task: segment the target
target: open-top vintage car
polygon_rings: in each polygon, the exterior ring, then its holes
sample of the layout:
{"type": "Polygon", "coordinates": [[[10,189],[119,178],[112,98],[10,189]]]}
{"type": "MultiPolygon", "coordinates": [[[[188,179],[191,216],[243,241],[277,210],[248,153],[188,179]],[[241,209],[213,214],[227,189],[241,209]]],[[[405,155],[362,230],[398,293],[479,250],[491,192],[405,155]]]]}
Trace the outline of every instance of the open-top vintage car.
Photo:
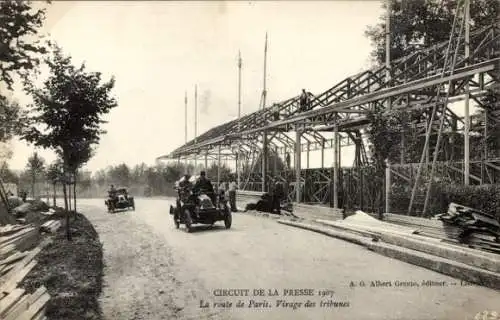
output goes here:
{"type": "Polygon", "coordinates": [[[117,188],[113,194],[109,193],[108,197],[105,201],[105,205],[107,206],[108,212],[112,213],[119,209],[130,209],[135,210],[135,204],[134,197],[129,195],[126,188],[117,188]]]}
{"type": "Polygon", "coordinates": [[[193,224],[201,224],[212,225],[218,221],[224,221],[225,229],[230,229],[232,222],[232,218],[231,211],[228,205],[227,200],[223,193],[216,194],[212,191],[194,191],[191,189],[184,189],[176,184],[176,188],[178,192],[178,196],[176,200],[176,206],[170,206],[170,213],[173,217],[176,228],[180,228],[180,224],[185,224],[187,232],[191,232],[193,228],[193,224]]]}

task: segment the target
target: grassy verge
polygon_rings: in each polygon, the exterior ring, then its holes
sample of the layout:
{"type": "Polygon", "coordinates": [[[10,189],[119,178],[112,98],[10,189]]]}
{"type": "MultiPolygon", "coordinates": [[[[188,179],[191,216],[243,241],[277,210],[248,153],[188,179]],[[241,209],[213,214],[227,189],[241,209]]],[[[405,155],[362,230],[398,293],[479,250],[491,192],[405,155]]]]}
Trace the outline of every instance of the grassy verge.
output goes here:
{"type": "Polygon", "coordinates": [[[35,259],[39,262],[23,281],[20,286],[31,292],[41,285],[45,285],[51,297],[47,306],[46,315],[49,320],[76,320],[81,319],[98,320],[102,319],[102,313],[99,306],[98,299],[102,289],[103,261],[102,247],[97,233],[89,221],[82,214],[77,214],[75,219],[71,219],[71,226],[73,241],[67,241],[65,237],[65,226],[61,227],[54,237],[54,241],[46,247],[35,259]]]}

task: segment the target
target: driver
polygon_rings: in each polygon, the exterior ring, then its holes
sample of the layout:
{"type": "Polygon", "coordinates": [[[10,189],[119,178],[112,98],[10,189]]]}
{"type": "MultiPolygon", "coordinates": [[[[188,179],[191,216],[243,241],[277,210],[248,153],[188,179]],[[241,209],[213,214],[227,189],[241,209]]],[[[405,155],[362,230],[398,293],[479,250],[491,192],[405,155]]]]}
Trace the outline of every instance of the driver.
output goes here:
{"type": "Polygon", "coordinates": [[[204,193],[211,197],[209,198],[214,198],[214,189],[212,184],[210,180],[206,178],[206,172],[201,170],[199,179],[196,182],[192,190],[196,193],[204,193]]]}
{"type": "Polygon", "coordinates": [[[179,194],[182,201],[184,202],[189,195],[189,193],[192,188],[193,187],[191,182],[190,181],[190,176],[189,174],[185,174],[180,180],[178,185],[179,187],[179,194]]]}
{"type": "Polygon", "coordinates": [[[110,189],[108,191],[109,197],[113,199],[116,197],[116,192],[117,192],[114,186],[115,185],[110,185],[110,189]]]}

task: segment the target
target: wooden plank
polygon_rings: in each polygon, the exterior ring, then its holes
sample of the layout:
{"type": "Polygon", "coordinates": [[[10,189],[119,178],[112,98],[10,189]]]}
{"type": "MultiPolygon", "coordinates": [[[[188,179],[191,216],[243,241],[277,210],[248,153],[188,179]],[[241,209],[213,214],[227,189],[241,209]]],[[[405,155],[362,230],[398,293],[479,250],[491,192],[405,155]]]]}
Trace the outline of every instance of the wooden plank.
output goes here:
{"type": "Polygon", "coordinates": [[[18,303],[25,292],[25,290],[20,288],[16,288],[1,300],[0,301],[0,319],[3,319],[8,312],[10,308],[11,308],[17,303],[18,303]]]}
{"type": "Polygon", "coordinates": [[[30,320],[41,312],[44,308],[50,299],[50,295],[46,293],[37,299],[34,303],[29,306],[28,310],[27,310],[19,317],[15,320],[30,320]]]}
{"type": "Polygon", "coordinates": [[[56,222],[56,223],[52,225],[50,231],[51,229],[51,233],[55,233],[62,225],[63,224],[59,221],[56,222]]]}
{"type": "Polygon", "coordinates": [[[10,242],[14,239],[16,239],[23,236],[27,233],[31,231],[33,229],[27,228],[25,229],[23,229],[15,233],[8,236],[0,237],[0,244],[4,244],[10,242]]]}
{"type": "Polygon", "coordinates": [[[12,307],[10,309],[7,314],[3,317],[3,320],[17,320],[18,317],[25,311],[29,308],[29,295],[23,295],[19,301],[12,307]]]}
{"type": "Polygon", "coordinates": [[[0,261],[0,266],[4,266],[15,262],[25,257],[28,254],[25,252],[15,252],[14,254],[0,261]]]}
{"type": "Polygon", "coordinates": [[[9,256],[15,253],[15,249],[16,249],[14,245],[6,245],[4,246],[0,246],[0,259],[4,259],[9,256]]]}
{"type": "Polygon", "coordinates": [[[6,225],[8,226],[4,226],[1,230],[0,228],[0,237],[7,236],[12,234],[18,231],[26,228],[30,226],[28,225],[6,225]]]}
{"type": "Polygon", "coordinates": [[[33,230],[23,236],[12,240],[9,244],[11,244],[15,245],[16,249],[17,250],[22,251],[29,250],[36,246],[38,243],[40,238],[40,234],[38,230],[34,229],[33,230]]]}
{"type": "Polygon", "coordinates": [[[7,282],[1,285],[0,288],[0,292],[4,293],[8,293],[14,289],[35,266],[38,262],[36,260],[32,260],[29,264],[20,269],[15,268],[8,273],[9,277],[7,277],[7,282]]]}

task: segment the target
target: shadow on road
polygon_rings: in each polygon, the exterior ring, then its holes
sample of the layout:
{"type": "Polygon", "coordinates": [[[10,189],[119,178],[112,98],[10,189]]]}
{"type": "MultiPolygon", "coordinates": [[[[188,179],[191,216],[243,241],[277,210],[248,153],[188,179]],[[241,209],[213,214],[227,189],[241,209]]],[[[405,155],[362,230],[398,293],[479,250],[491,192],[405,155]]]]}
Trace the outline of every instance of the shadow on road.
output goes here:
{"type": "MultiPolygon", "coordinates": [[[[191,234],[202,234],[205,232],[212,232],[231,231],[227,229],[226,229],[224,225],[212,225],[214,226],[208,225],[193,225],[192,229],[191,234]]],[[[185,232],[185,228],[180,227],[182,228],[178,230],[181,230],[185,232]]]]}

